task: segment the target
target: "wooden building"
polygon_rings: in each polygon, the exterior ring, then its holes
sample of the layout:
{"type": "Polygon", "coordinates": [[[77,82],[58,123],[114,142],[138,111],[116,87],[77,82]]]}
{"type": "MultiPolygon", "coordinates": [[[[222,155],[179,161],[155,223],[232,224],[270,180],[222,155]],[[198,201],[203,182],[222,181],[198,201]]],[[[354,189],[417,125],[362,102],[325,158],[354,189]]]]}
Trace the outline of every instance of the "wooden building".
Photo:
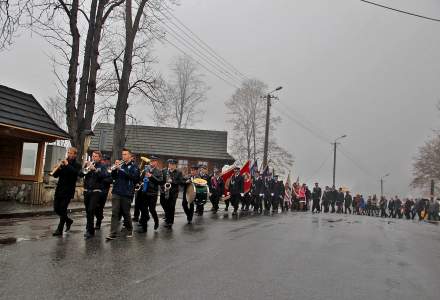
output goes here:
{"type": "MultiPolygon", "coordinates": [[[[227,151],[227,131],[221,131],[203,130],[163,127],[132,125],[128,125],[126,132],[126,147],[133,151],[138,156],[146,156],[155,155],[161,157],[161,167],[165,167],[167,159],[172,158],[178,160],[178,167],[186,174],[188,170],[188,167],[194,164],[207,165],[210,172],[216,167],[220,168],[226,164],[232,164],[235,160],[227,151]]],[[[94,134],[89,149],[89,153],[95,150],[99,150],[103,153],[111,156],[112,152],[113,132],[113,124],[103,123],[98,123],[93,130],[94,134]]]]}
{"type": "Polygon", "coordinates": [[[0,159],[1,163],[0,172],[0,200],[17,200],[21,202],[31,202],[33,183],[41,182],[43,174],[43,162],[45,143],[53,142],[60,139],[64,140],[69,139],[69,135],[58,126],[33,96],[29,94],[4,86],[0,85],[0,159]]]}

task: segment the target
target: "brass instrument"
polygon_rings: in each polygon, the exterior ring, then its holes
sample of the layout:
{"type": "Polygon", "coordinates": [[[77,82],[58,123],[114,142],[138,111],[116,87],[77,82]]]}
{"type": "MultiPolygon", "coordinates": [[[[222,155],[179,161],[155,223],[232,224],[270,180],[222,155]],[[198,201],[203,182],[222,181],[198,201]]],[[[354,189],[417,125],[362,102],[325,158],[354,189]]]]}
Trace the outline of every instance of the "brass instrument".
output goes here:
{"type": "Polygon", "coordinates": [[[109,171],[110,172],[116,170],[116,169],[121,167],[125,162],[121,159],[120,161],[119,159],[119,164],[116,164],[116,163],[112,165],[109,171]]]}
{"type": "Polygon", "coordinates": [[[82,173],[85,175],[89,173],[92,170],[90,170],[93,165],[93,167],[95,166],[95,162],[94,161],[92,162],[87,162],[84,164],[88,164],[84,167],[83,168],[82,173]]]}
{"type": "Polygon", "coordinates": [[[53,176],[55,172],[59,170],[64,164],[63,163],[64,160],[61,161],[55,165],[51,171],[49,173],[50,176],[53,176]]]}
{"type": "Polygon", "coordinates": [[[139,168],[141,170],[146,166],[144,165],[149,165],[150,163],[150,159],[146,157],[140,157],[141,161],[139,168]]]}
{"type": "Polygon", "coordinates": [[[166,184],[165,182],[164,187],[165,199],[167,200],[169,199],[170,191],[172,184],[171,186],[172,178],[171,180],[169,169],[167,169],[166,180],[166,184]]]}

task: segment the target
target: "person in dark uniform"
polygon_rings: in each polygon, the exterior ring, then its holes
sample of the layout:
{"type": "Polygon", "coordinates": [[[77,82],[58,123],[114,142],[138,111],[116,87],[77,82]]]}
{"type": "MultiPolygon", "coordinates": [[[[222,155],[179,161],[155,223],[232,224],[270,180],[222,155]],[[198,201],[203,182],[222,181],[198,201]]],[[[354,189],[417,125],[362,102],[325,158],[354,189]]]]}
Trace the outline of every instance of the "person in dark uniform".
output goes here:
{"type": "Polygon", "coordinates": [[[265,186],[264,184],[265,189],[264,196],[264,208],[265,212],[269,212],[271,207],[272,199],[274,195],[274,181],[270,172],[264,179],[265,186]]]}
{"type": "Polygon", "coordinates": [[[86,231],[84,235],[85,238],[88,239],[94,236],[95,232],[94,221],[95,215],[99,221],[103,219],[99,215],[98,209],[100,198],[102,194],[103,188],[103,182],[106,177],[110,177],[108,172],[106,168],[100,163],[102,156],[101,152],[95,150],[92,154],[92,162],[86,162],[84,167],[81,171],[79,175],[80,177],[84,177],[84,203],[85,205],[87,222],[86,227],[86,231]]]}
{"type": "Polygon", "coordinates": [[[331,196],[330,194],[330,190],[329,186],[326,186],[322,196],[322,204],[324,208],[324,213],[328,213],[329,211],[330,200],[331,196]]]}
{"type": "Polygon", "coordinates": [[[399,196],[395,196],[394,204],[395,216],[399,218],[400,220],[403,217],[401,209],[402,207],[402,201],[397,197],[399,196]]]}
{"type": "Polygon", "coordinates": [[[345,214],[347,214],[347,210],[351,215],[352,213],[351,207],[352,205],[353,199],[349,191],[346,191],[345,197],[344,199],[344,203],[345,211],[344,209],[345,214]]]}
{"type": "Polygon", "coordinates": [[[395,218],[394,199],[391,197],[388,203],[388,207],[389,213],[390,218],[395,218]]]}
{"type": "MultiPolygon", "coordinates": [[[[206,165],[202,165],[200,166],[199,167],[199,178],[206,180],[206,181],[208,185],[209,189],[211,189],[210,183],[211,185],[210,177],[208,173],[208,169],[206,165]]],[[[198,216],[202,216],[204,212],[204,204],[197,204],[196,207],[196,212],[198,216]]]]}
{"type": "MultiPolygon", "coordinates": [[[[113,180],[111,176],[107,176],[103,179],[102,184],[102,192],[101,192],[98,205],[96,209],[96,221],[95,230],[100,230],[101,228],[101,224],[104,217],[104,210],[111,184],[112,184],[113,180]]],[[[101,163],[102,167],[106,169],[108,174],[109,172],[110,164],[110,160],[109,156],[103,155],[100,163],[101,163]]]]}
{"type": "Polygon", "coordinates": [[[242,175],[240,175],[240,167],[235,167],[234,170],[235,174],[231,177],[229,187],[230,198],[231,204],[234,208],[233,215],[237,215],[237,213],[240,201],[244,194],[243,195],[244,189],[244,179],[242,175]]]}
{"type": "Polygon", "coordinates": [[[159,187],[163,184],[163,179],[164,181],[162,170],[158,166],[159,161],[159,157],[153,155],[150,158],[150,168],[146,172],[141,175],[141,182],[146,178],[148,179],[148,185],[146,191],[143,187],[141,188],[142,192],[139,194],[141,202],[140,210],[141,212],[141,218],[139,221],[141,228],[138,232],[142,233],[146,232],[147,228],[148,217],[148,213],[151,214],[154,221],[154,230],[157,230],[159,226],[159,221],[156,209],[157,200],[159,191],[159,187]]]}
{"type": "Polygon", "coordinates": [[[174,222],[175,209],[176,201],[178,197],[179,191],[179,186],[184,183],[183,176],[181,171],[177,169],[177,160],[173,159],[167,159],[168,167],[163,170],[164,183],[161,187],[161,201],[164,205],[165,219],[165,223],[164,227],[171,229],[174,222]],[[169,186],[166,186],[168,182],[169,186]]]}
{"type": "Polygon", "coordinates": [[[184,182],[185,182],[184,186],[183,195],[182,206],[187,217],[187,221],[189,225],[190,223],[191,225],[194,213],[194,200],[190,205],[188,202],[186,198],[186,193],[187,189],[190,185],[190,184],[195,178],[199,178],[198,167],[198,165],[192,165],[190,168],[190,174],[184,178],[184,182]]]}
{"type": "Polygon", "coordinates": [[[335,206],[336,208],[336,204],[338,193],[335,187],[332,187],[329,194],[330,196],[331,213],[335,213],[336,211],[335,206]]]}
{"type": "Polygon", "coordinates": [[[387,218],[388,216],[386,212],[387,205],[387,201],[385,197],[382,197],[380,201],[380,208],[381,214],[380,212],[380,217],[384,217],[387,218]]]}
{"type": "Polygon", "coordinates": [[[276,175],[274,176],[273,185],[273,194],[271,198],[272,212],[277,213],[278,213],[278,207],[280,203],[280,199],[281,197],[281,202],[283,201],[284,191],[284,186],[283,182],[278,180],[280,176],[276,175]]]}
{"type": "Polygon", "coordinates": [[[132,237],[133,233],[133,229],[130,210],[132,200],[134,193],[135,184],[139,181],[139,170],[132,160],[132,154],[130,150],[125,147],[122,151],[122,161],[116,160],[114,166],[112,169],[111,175],[114,181],[112,192],[112,212],[110,233],[106,240],[112,240],[116,238],[121,216],[124,218],[124,225],[128,232],[126,237],[132,237]]]}
{"type": "Polygon", "coordinates": [[[220,169],[216,168],[214,168],[214,173],[210,180],[210,191],[211,193],[210,200],[212,204],[212,208],[211,211],[216,214],[219,208],[219,202],[220,198],[224,195],[224,183],[222,177],[220,176],[221,174],[220,169]]]}
{"type": "Polygon", "coordinates": [[[315,212],[319,213],[321,212],[320,207],[320,202],[322,194],[322,190],[319,186],[319,184],[320,183],[316,182],[312,192],[312,202],[313,200],[312,209],[312,213],[316,213],[315,212]]]}
{"type": "Polygon", "coordinates": [[[53,234],[53,236],[61,236],[63,233],[64,225],[66,225],[66,232],[70,230],[73,220],[69,218],[67,212],[68,206],[75,193],[76,183],[81,167],[81,165],[76,161],[77,153],[77,149],[71,146],[68,150],[66,159],[61,161],[56,170],[52,171],[51,175],[56,178],[60,178],[58,180],[54,198],[54,211],[59,217],[59,223],[57,228],[53,234]]]}
{"type": "Polygon", "coordinates": [[[341,214],[343,209],[342,209],[344,201],[344,194],[341,187],[340,189],[339,187],[339,191],[337,193],[337,198],[336,203],[337,209],[337,213],[341,214]]]}
{"type": "Polygon", "coordinates": [[[255,171],[255,176],[252,182],[251,195],[253,199],[254,207],[254,211],[257,212],[261,213],[262,211],[262,203],[264,195],[264,181],[262,176],[259,171],[255,171]]]}

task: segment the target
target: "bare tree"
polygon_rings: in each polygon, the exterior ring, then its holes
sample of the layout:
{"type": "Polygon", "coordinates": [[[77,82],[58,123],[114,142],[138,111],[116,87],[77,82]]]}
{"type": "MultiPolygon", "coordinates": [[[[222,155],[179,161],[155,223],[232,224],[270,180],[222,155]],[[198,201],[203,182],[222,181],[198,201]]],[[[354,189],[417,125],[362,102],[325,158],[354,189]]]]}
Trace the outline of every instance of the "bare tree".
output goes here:
{"type": "Polygon", "coordinates": [[[199,71],[198,66],[194,60],[190,57],[185,55],[181,55],[174,58],[171,64],[172,77],[169,83],[164,83],[161,96],[163,100],[161,104],[157,106],[154,114],[156,124],[163,126],[165,125],[180,128],[186,128],[202,120],[203,110],[199,108],[201,104],[206,101],[206,94],[209,88],[203,80],[203,76],[199,71]]]}
{"type": "MultiPolygon", "coordinates": [[[[251,79],[242,83],[242,85],[225,104],[231,117],[229,121],[232,123],[232,134],[230,135],[232,140],[232,153],[236,159],[242,162],[249,159],[257,160],[262,158],[264,145],[264,135],[266,112],[266,107],[265,102],[262,98],[267,87],[263,82],[255,79],[251,79]]],[[[276,140],[272,138],[269,144],[269,151],[268,156],[271,166],[277,169],[279,174],[283,174],[286,168],[290,168],[293,164],[293,156],[277,144],[276,140]]],[[[275,132],[276,127],[281,121],[280,117],[271,116],[271,133],[275,132]]]]}
{"type": "Polygon", "coordinates": [[[0,34],[1,42],[0,46],[10,44],[14,33],[19,26],[30,29],[43,37],[50,43],[54,50],[54,72],[58,79],[59,94],[65,98],[65,108],[67,129],[71,137],[71,144],[78,148],[80,158],[84,147],[85,131],[91,129],[95,110],[95,103],[97,80],[97,74],[100,67],[98,60],[101,36],[105,23],[115,8],[122,4],[125,0],[91,0],[87,1],[71,0],[13,0],[11,5],[6,6],[7,17],[6,22],[9,32],[0,34]],[[87,32],[83,37],[79,32],[87,32]],[[78,75],[81,70],[81,76],[78,75]]]}
{"type": "Polygon", "coordinates": [[[419,154],[414,158],[413,169],[413,175],[414,177],[411,186],[417,188],[421,188],[429,186],[431,180],[440,181],[440,135],[437,135],[428,141],[423,146],[419,148],[419,154]]]}

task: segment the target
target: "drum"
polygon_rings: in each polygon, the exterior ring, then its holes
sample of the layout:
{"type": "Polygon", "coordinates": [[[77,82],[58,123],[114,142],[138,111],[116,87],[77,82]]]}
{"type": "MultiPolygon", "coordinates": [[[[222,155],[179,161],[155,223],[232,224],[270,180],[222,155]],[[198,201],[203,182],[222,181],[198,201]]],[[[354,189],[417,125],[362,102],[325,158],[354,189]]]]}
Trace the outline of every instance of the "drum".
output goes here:
{"type": "Polygon", "coordinates": [[[202,185],[194,184],[195,186],[196,193],[194,201],[196,205],[203,205],[207,202],[209,195],[209,187],[206,185],[202,185]]]}

